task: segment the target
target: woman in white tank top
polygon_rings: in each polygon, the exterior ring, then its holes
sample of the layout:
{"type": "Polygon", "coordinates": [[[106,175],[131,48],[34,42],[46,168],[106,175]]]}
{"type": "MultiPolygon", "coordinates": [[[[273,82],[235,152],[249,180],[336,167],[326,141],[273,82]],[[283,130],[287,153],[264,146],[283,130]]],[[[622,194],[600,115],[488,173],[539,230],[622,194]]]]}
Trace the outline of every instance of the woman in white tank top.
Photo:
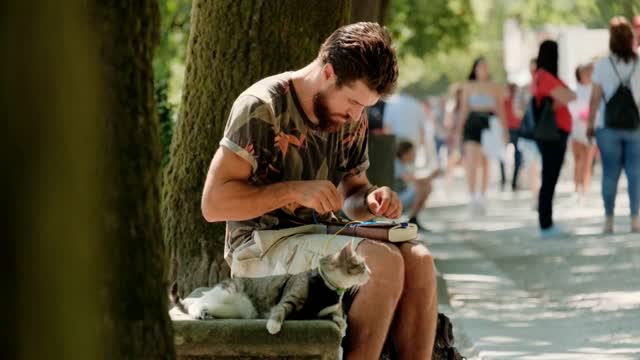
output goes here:
{"type": "Polygon", "coordinates": [[[462,88],[462,107],[460,115],[463,144],[463,158],[468,186],[471,199],[471,210],[474,215],[482,215],[486,211],[484,202],[489,180],[489,161],[484,152],[481,141],[483,131],[489,127],[489,117],[497,115],[501,121],[503,128],[504,142],[508,143],[508,135],[503,105],[505,92],[504,87],[497,84],[491,80],[488,65],[483,58],[477,58],[474,63],[468,81],[462,88]],[[478,187],[478,177],[482,183],[478,187]]]}

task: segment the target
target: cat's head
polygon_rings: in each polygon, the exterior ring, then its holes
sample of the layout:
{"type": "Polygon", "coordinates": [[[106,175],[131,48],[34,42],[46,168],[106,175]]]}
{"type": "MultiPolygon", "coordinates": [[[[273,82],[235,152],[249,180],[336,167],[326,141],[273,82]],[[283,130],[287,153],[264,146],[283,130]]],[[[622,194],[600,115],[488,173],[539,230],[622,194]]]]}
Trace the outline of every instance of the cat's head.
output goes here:
{"type": "Polygon", "coordinates": [[[319,265],[322,271],[332,285],[339,288],[349,288],[363,285],[368,281],[369,277],[370,271],[365,262],[363,257],[359,255],[353,250],[351,242],[348,242],[341,250],[334,254],[327,255],[320,259],[319,265]]]}

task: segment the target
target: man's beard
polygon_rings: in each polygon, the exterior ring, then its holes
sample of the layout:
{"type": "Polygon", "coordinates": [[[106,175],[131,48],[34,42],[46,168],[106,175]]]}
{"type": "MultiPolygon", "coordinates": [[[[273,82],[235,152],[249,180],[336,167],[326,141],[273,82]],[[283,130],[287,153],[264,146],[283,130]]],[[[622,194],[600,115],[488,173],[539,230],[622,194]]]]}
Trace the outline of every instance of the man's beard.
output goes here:
{"type": "Polygon", "coordinates": [[[313,98],[313,107],[314,113],[318,121],[318,127],[321,131],[332,132],[336,132],[342,127],[343,123],[333,120],[330,113],[329,109],[327,105],[326,96],[326,92],[318,92],[313,98]]]}

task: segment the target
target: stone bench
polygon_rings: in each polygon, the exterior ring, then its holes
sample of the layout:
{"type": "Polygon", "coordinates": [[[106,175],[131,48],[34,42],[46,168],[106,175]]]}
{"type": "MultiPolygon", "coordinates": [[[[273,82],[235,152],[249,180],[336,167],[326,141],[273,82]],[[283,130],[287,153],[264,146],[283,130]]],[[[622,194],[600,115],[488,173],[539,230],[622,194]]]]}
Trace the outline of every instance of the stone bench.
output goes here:
{"type": "MultiPolygon", "coordinates": [[[[174,308],[169,313],[173,321],[175,345],[178,359],[189,360],[230,359],[316,359],[331,360],[340,358],[340,350],[341,336],[338,328],[333,322],[326,320],[285,321],[281,331],[275,335],[269,334],[266,329],[266,320],[192,320],[174,308]]],[[[199,297],[205,288],[198,288],[188,297],[199,297]]]]}

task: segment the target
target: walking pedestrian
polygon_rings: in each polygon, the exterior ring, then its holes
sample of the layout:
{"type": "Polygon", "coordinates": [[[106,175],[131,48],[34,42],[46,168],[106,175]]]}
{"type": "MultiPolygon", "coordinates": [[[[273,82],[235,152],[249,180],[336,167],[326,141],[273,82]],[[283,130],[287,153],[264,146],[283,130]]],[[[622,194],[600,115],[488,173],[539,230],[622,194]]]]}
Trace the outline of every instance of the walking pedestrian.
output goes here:
{"type": "Polygon", "coordinates": [[[471,201],[471,209],[474,216],[486,213],[485,199],[489,178],[489,161],[482,147],[482,132],[489,128],[491,117],[497,115],[503,123],[503,128],[506,128],[504,113],[504,88],[492,81],[487,63],[481,56],[474,61],[467,83],[463,86],[462,97],[462,107],[461,116],[462,122],[463,153],[466,175],[471,201]],[[478,187],[478,177],[480,177],[480,184],[478,187]]]}
{"type": "Polygon", "coordinates": [[[565,234],[553,223],[552,215],[553,199],[557,183],[563,163],[567,146],[567,141],[571,128],[571,117],[567,104],[576,98],[575,93],[568,88],[566,84],[558,78],[558,47],[556,41],[546,40],[540,46],[537,61],[537,67],[532,84],[532,93],[535,99],[536,107],[544,106],[543,101],[551,101],[554,116],[557,135],[555,139],[547,138],[543,139],[539,137],[535,139],[542,158],[542,179],[538,199],[538,212],[540,233],[543,238],[559,237],[565,234]]]}
{"type": "Polygon", "coordinates": [[[591,181],[592,166],[597,149],[596,145],[587,137],[587,123],[589,112],[589,102],[591,97],[592,87],[592,74],[593,68],[592,64],[579,65],[576,70],[576,77],[577,83],[575,91],[576,93],[576,100],[570,103],[569,107],[572,117],[572,128],[570,136],[571,142],[571,146],[574,159],[574,177],[575,191],[580,201],[584,200],[591,181]]]}
{"type": "MultiPolygon", "coordinates": [[[[509,143],[513,145],[514,149],[514,166],[511,184],[512,191],[516,191],[518,188],[518,176],[522,161],[522,155],[517,146],[521,118],[517,116],[514,107],[515,98],[517,90],[517,86],[511,82],[507,87],[507,96],[504,101],[505,114],[506,118],[509,135],[509,143]]],[[[501,190],[503,190],[507,181],[506,176],[505,161],[500,161],[501,179],[501,190]]]]}
{"type": "Polygon", "coordinates": [[[632,232],[640,232],[639,206],[640,206],[640,119],[638,112],[640,105],[640,69],[638,57],[634,47],[634,33],[632,28],[624,17],[614,17],[610,22],[610,55],[599,60],[595,65],[593,76],[593,87],[590,105],[588,133],[591,137],[595,133],[603,164],[602,193],[605,209],[605,233],[612,233],[614,229],[614,211],[619,177],[623,168],[627,177],[632,232]]]}

